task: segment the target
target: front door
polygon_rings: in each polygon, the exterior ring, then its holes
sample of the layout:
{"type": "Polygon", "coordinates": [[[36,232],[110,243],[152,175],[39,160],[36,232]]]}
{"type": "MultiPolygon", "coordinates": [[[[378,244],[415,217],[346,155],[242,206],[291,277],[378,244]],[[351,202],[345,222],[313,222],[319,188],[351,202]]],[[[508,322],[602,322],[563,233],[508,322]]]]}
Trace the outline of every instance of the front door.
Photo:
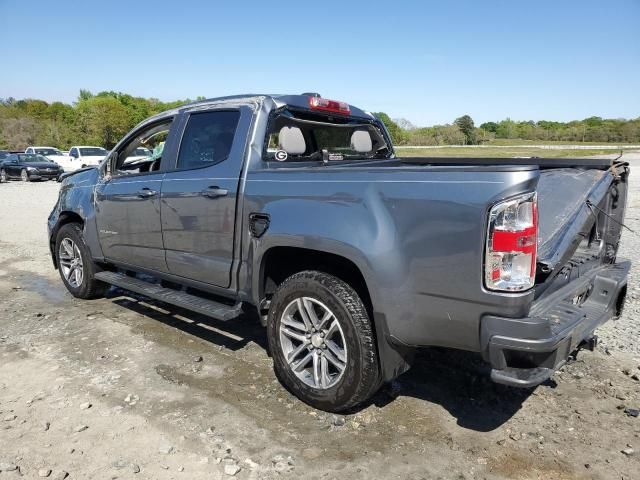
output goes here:
{"type": "Polygon", "coordinates": [[[174,171],[168,171],[164,180],[161,197],[162,226],[167,265],[170,273],[209,284],[225,288],[229,287],[234,253],[234,231],[236,204],[240,174],[242,169],[245,143],[251,122],[252,112],[247,106],[239,109],[219,109],[188,113],[174,171]]]}
{"type": "Polygon", "coordinates": [[[96,216],[99,239],[105,259],[118,263],[161,272],[167,272],[162,235],[160,202],[162,183],[165,173],[162,167],[164,163],[163,152],[170,156],[171,148],[164,148],[166,142],[169,147],[172,121],[168,120],[158,123],[135,132],[110,157],[110,175],[106,175],[96,188],[96,216]],[[135,151],[142,144],[154,152],[142,159],[135,156],[135,151]]]}

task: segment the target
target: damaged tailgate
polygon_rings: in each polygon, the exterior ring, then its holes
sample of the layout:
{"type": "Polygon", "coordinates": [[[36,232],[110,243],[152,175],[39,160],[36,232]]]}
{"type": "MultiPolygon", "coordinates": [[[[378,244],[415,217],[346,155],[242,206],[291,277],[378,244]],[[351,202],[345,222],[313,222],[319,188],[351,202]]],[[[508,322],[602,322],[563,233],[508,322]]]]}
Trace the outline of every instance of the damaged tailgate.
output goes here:
{"type": "Polygon", "coordinates": [[[621,232],[626,197],[628,168],[626,163],[620,162],[606,169],[564,168],[542,170],[538,186],[539,231],[538,250],[538,264],[542,274],[548,274],[565,265],[574,255],[579,248],[589,254],[601,257],[606,261],[614,261],[621,232]]]}

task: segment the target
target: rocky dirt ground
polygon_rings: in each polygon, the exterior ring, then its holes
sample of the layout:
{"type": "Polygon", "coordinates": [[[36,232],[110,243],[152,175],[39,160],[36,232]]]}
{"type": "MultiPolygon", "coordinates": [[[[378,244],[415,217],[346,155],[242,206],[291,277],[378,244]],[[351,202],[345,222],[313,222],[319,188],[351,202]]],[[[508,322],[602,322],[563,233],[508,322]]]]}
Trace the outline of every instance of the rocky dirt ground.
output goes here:
{"type": "MultiPolygon", "coordinates": [[[[0,478],[111,479],[280,479],[480,479],[484,478],[553,479],[640,479],[640,418],[629,415],[640,407],[640,237],[625,231],[621,254],[635,261],[630,280],[630,297],[623,317],[598,330],[601,342],[596,352],[583,352],[555,376],[553,381],[530,392],[504,388],[488,381],[486,367],[472,354],[434,350],[422,351],[414,368],[382,391],[368,404],[345,417],[319,412],[301,403],[278,384],[273,374],[262,330],[251,317],[224,323],[113,290],[108,298],[89,302],[75,300],[66,292],[48,256],[45,223],[57,195],[58,183],[25,184],[14,182],[0,186],[0,478]]],[[[632,176],[627,219],[630,228],[640,232],[640,179],[632,176]]],[[[630,162],[640,164],[640,154],[626,154],[630,162]]]]}

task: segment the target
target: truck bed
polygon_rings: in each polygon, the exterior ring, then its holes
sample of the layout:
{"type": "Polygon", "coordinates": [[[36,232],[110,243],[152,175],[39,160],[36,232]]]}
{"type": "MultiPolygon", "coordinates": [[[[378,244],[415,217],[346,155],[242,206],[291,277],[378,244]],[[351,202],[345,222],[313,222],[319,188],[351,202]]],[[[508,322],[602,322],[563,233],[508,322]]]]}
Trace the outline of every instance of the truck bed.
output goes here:
{"type": "Polygon", "coordinates": [[[475,157],[402,157],[390,161],[398,164],[421,165],[444,166],[532,166],[537,167],[542,170],[556,168],[578,168],[599,169],[604,170],[610,167],[615,161],[614,159],[602,158],[547,158],[537,157],[497,158],[475,157]]]}

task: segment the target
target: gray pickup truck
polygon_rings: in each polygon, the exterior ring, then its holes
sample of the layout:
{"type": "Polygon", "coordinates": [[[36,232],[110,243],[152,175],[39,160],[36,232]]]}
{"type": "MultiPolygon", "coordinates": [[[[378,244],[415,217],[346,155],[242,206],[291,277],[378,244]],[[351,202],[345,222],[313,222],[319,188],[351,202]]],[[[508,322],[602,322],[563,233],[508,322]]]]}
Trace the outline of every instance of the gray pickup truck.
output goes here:
{"type": "Polygon", "coordinates": [[[265,327],[276,375],[288,390],[312,406],[329,411],[343,411],[369,399],[381,385],[408,370],[417,347],[440,346],[477,352],[490,364],[492,380],[512,386],[531,387],[547,380],[577,348],[594,345],[596,327],[620,313],[624,302],[629,264],[616,258],[625,209],[629,165],[611,160],[547,159],[396,158],[388,132],[377,117],[346,103],[326,99],[317,94],[295,95],[246,95],[201,101],[159,114],[141,123],[115,146],[99,167],[75,172],[63,180],[58,201],[48,220],[51,254],[64,284],[74,296],[88,299],[103,295],[111,285],[225,321],[232,321],[244,310],[252,311],[265,327]],[[135,154],[141,148],[148,149],[146,158],[135,154]]]}

